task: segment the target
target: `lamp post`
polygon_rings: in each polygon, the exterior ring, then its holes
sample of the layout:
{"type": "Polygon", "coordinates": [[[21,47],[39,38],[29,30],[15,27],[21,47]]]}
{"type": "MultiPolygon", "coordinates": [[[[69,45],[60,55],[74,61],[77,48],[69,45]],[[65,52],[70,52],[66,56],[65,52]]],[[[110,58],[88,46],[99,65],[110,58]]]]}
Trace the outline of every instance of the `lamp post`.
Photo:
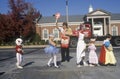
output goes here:
{"type": "Polygon", "coordinates": [[[68,0],[66,0],[66,18],[67,24],[69,22],[68,15],[68,0]]]}

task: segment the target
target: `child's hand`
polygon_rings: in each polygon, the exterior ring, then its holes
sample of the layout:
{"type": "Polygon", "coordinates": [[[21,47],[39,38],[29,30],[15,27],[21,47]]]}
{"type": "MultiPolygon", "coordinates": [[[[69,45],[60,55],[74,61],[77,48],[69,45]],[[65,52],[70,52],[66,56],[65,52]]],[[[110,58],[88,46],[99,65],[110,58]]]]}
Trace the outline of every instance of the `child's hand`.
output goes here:
{"type": "Polygon", "coordinates": [[[60,17],[60,13],[56,13],[55,16],[56,19],[58,20],[60,17]]]}
{"type": "Polygon", "coordinates": [[[18,50],[17,48],[17,51],[21,51],[20,47],[18,50]]]}
{"type": "Polygon", "coordinates": [[[56,47],[57,47],[57,44],[53,45],[56,47]]]}

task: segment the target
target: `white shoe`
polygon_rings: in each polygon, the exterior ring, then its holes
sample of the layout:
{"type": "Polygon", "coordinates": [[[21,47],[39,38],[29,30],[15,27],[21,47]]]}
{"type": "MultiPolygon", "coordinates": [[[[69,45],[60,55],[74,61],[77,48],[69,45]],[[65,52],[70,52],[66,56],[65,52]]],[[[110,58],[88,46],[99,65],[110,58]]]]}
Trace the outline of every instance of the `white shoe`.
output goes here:
{"type": "Polygon", "coordinates": [[[88,66],[89,65],[85,62],[83,62],[84,66],[88,66]]]}
{"type": "Polygon", "coordinates": [[[83,66],[81,66],[81,65],[77,65],[78,68],[83,66]]]}
{"type": "Polygon", "coordinates": [[[21,66],[16,66],[18,67],[16,68],[23,69],[23,67],[21,66]]]}
{"type": "Polygon", "coordinates": [[[55,68],[59,68],[59,66],[55,66],[55,68]]]}
{"type": "Polygon", "coordinates": [[[49,64],[46,65],[49,67],[51,67],[51,65],[49,64]]]}

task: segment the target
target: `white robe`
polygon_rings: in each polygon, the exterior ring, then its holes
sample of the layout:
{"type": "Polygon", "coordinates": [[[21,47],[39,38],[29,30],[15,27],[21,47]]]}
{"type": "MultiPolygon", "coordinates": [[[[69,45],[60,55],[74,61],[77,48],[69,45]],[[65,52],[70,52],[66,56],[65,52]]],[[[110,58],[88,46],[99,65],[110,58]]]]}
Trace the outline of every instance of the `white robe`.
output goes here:
{"type": "Polygon", "coordinates": [[[85,56],[85,51],[84,51],[86,47],[86,43],[84,41],[84,34],[80,33],[79,32],[79,36],[77,45],[76,56],[77,64],[81,62],[80,61],[83,59],[81,58],[85,56]]]}

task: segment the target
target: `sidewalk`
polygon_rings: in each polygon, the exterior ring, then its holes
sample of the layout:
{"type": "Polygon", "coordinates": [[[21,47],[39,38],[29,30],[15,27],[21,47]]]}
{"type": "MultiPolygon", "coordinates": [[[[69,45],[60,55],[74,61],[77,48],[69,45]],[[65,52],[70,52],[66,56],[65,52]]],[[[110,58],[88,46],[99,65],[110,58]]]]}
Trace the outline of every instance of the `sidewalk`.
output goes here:
{"type": "MultiPolygon", "coordinates": [[[[48,46],[46,45],[25,45],[22,47],[27,48],[42,48],[48,46]]],[[[96,41],[95,44],[97,46],[101,46],[103,43],[103,41],[96,41]]],[[[0,46],[0,48],[15,48],[15,46],[0,46]]],[[[57,46],[60,47],[60,45],[57,46]]]]}
{"type": "MultiPolygon", "coordinates": [[[[34,48],[38,47],[43,48],[41,47],[46,47],[48,45],[25,45],[22,47],[27,48],[34,48]]],[[[7,48],[15,48],[15,46],[0,46],[1,49],[4,48],[2,49],[7,48]]]]}

